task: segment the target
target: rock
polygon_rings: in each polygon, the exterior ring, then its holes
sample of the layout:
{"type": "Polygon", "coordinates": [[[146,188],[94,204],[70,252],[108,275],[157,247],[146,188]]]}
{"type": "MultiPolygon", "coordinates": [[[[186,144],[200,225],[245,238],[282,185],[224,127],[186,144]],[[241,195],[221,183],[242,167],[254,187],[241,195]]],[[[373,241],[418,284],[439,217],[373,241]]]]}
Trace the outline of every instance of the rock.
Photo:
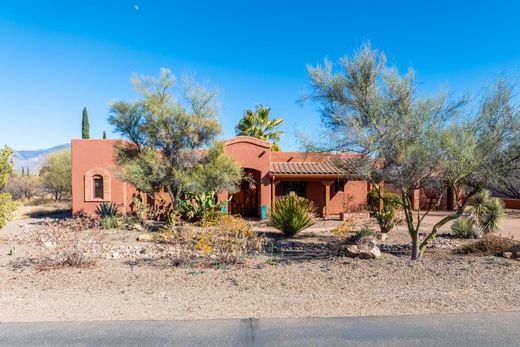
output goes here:
{"type": "Polygon", "coordinates": [[[380,249],[376,246],[371,247],[367,245],[363,244],[362,245],[358,245],[359,253],[359,258],[364,259],[377,259],[381,257],[381,253],[380,249]]]}
{"type": "Polygon", "coordinates": [[[504,258],[511,259],[513,258],[513,253],[511,252],[503,252],[502,255],[504,258]]]}
{"type": "Polygon", "coordinates": [[[154,237],[153,235],[149,234],[140,234],[137,239],[137,241],[142,242],[148,242],[153,241],[154,237]]]}
{"type": "Polygon", "coordinates": [[[376,239],[380,241],[384,241],[388,238],[388,234],[384,233],[378,233],[376,237],[378,238],[376,239]]]}
{"type": "Polygon", "coordinates": [[[515,259],[520,259],[520,244],[516,244],[512,246],[511,250],[512,258],[515,259]]]}
{"type": "Polygon", "coordinates": [[[357,245],[348,245],[344,247],[343,247],[342,251],[344,252],[347,257],[355,258],[356,257],[359,255],[359,249],[357,245]]]}
{"type": "Polygon", "coordinates": [[[377,246],[378,243],[376,238],[373,236],[367,236],[363,237],[356,242],[357,245],[365,245],[371,248],[377,246]]]}

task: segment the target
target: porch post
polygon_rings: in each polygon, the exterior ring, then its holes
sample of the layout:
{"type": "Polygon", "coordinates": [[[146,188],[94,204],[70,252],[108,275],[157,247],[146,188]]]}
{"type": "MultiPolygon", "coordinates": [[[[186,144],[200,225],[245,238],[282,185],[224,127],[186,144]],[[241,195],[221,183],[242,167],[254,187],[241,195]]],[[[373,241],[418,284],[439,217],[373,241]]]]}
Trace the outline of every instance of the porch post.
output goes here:
{"type": "Polygon", "coordinates": [[[384,181],[380,181],[382,182],[379,182],[378,187],[380,197],[379,198],[379,211],[382,211],[384,208],[384,197],[383,199],[384,193],[384,181]]]}
{"type": "Polygon", "coordinates": [[[271,179],[271,211],[273,211],[275,207],[276,194],[276,189],[275,176],[272,176],[271,179]]]}
{"type": "Polygon", "coordinates": [[[325,192],[325,200],[324,215],[325,219],[328,219],[330,211],[329,205],[330,201],[330,188],[334,181],[322,181],[323,186],[324,184],[325,192]]]}

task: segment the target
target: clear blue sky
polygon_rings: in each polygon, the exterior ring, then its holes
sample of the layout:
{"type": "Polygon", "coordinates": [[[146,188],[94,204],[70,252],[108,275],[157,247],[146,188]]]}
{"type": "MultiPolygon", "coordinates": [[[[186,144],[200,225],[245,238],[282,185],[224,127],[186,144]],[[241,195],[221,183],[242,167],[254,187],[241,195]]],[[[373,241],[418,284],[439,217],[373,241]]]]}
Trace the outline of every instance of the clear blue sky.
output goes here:
{"type": "Polygon", "coordinates": [[[472,91],[504,72],[516,77],[520,67],[520,2],[514,1],[271,1],[248,0],[234,1],[41,1],[1,0],[0,5],[0,144],[7,144],[16,149],[35,149],[65,143],[80,136],[81,110],[88,106],[92,137],[101,137],[103,129],[114,138],[106,119],[109,102],[115,99],[131,99],[135,97],[129,81],[131,73],[158,75],[160,67],[170,67],[177,75],[195,71],[197,78],[219,88],[221,92],[223,137],[230,137],[243,110],[261,103],[272,107],[272,115],[285,118],[285,135],[281,143],[283,149],[298,149],[299,145],[295,135],[300,132],[312,133],[319,125],[319,116],[313,105],[298,106],[297,101],[307,87],[306,65],[320,63],[325,56],[334,60],[354,50],[369,39],[373,46],[386,52],[389,60],[403,70],[409,66],[416,68],[421,86],[428,92],[446,87],[459,91],[472,91]]]}

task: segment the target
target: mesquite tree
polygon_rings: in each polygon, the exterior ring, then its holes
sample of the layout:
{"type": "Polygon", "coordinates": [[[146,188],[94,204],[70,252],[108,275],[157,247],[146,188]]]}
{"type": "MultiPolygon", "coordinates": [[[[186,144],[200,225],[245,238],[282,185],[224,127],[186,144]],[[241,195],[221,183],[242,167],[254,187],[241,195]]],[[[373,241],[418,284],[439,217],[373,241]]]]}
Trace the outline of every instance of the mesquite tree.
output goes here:
{"type": "Polygon", "coordinates": [[[161,69],[160,79],[142,76],[133,76],[132,81],[135,89],[140,94],[140,98],[134,102],[119,101],[112,104],[108,122],[124,137],[130,141],[119,146],[118,153],[119,161],[125,166],[124,178],[140,190],[151,194],[160,187],[166,187],[174,208],[184,195],[211,191],[216,192],[226,191],[235,192],[241,180],[242,170],[231,158],[224,154],[222,144],[216,143],[215,139],[221,130],[217,117],[217,95],[215,91],[205,89],[188,79],[184,79],[184,100],[180,101],[172,92],[176,80],[169,69],[161,69]]]}
{"type": "Polygon", "coordinates": [[[350,172],[355,170],[372,184],[377,185],[383,181],[399,189],[407,226],[412,242],[412,260],[421,258],[427,246],[436,237],[440,227],[461,216],[470,198],[492,183],[519,169],[520,155],[519,137],[520,114],[517,106],[513,105],[511,98],[513,86],[503,81],[498,81],[485,95],[476,106],[465,98],[453,99],[446,93],[427,96],[416,91],[414,73],[411,69],[403,76],[394,68],[387,67],[385,55],[366,45],[352,57],[345,57],[340,60],[338,68],[326,60],[324,66],[308,67],[312,91],[306,98],[319,104],[327,143],[320,146],[327,151],[355,151],[363,154],[363,160],[343,161],[338,164],[350,172]],[[434,189],[438,191],[438,203],[448,187],[460,192],[456,211],[439,221],[422,240],[419,232],[423,219],[431,210],[413,211],[411,197],[417,189],[434,189]]]}

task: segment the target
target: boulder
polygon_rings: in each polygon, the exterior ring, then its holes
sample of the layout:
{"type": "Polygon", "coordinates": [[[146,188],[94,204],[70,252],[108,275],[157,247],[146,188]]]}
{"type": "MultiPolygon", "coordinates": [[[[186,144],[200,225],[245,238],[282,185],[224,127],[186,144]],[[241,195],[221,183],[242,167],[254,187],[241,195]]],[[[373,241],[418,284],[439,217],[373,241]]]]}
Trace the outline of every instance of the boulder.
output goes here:
{"type": "Polygon", "coordinates": [[[359,255],[359,249],[357,245],[348,245],[344,247],[343,247],[342,251],[344,252],[347,257],[355,258],[356,257],[359,255]]]}
{"type": "Polygon", "coordinates": [[[376,246],[371,246],[363,244],[362,245],[358,245],[359,253],[359,258],[364,259],[377,259],[381,257],[381,253],[380,249],[376,246]]]}
{"type": "Polygon", "coordinates": [[[378,242],[375,236],[366,236],[361,238],[355,243],[358,245],[365,245],[371,248],[377,246],[378,242]]]}
{"type": "Polygon", "coordinates": [[[520,259],[520,244],[516,244],[512,246],[511,251],[511,258],[516,259],[520,259]]]}
{"type": "Polygon", "coordinates": [[[512,252],[503,252],[502,255],[504,258],[511,259],[513,258],[512,252]]]}
{"type": "Polygon", "coordinates": [[[376,237],[378,241],[384,241],[388,238],[388,234],[386,233],[378,233],[376,237]]]}

